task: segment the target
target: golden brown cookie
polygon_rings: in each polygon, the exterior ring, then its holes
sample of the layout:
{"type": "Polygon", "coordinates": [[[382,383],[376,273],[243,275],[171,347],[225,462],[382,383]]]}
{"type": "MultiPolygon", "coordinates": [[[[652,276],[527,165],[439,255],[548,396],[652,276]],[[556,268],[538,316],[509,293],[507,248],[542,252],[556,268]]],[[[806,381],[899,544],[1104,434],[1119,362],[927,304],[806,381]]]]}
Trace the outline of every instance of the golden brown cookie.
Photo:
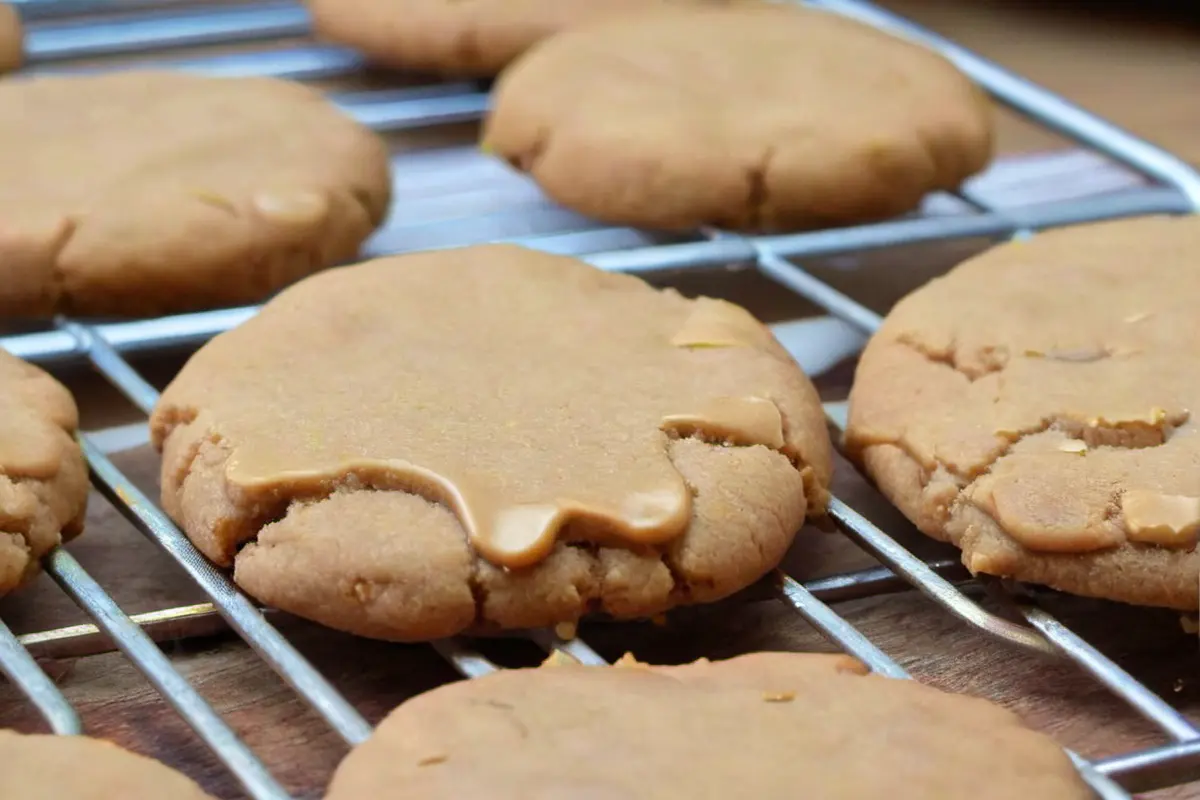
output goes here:
{"type": "Polygon", "coordinates": [[[200,349],[164,393],[151,421],[154,440],[163,451],[163,505],[207,556],[234,569],[238,584],[265,603],[362,635],[401,640],[436,638],[469,629],[524,628],[575,620],[592,610],[623,617],[649,616],[677,604],[718,599],[752,583],[779,561],[807,514],[822,510],[830,473],[830,448],[816,391],[768,330],[741,308],[715,299],[694,300],[569,259],[511,246],[485,246],[382,259],[310,278],[271,301],[260,315],[200,349]]]}
{"type": "Polygon", "coordinates": [[[514,64],[498,80],[484,132],[484,147],[529,173],[560,204],[608,222],[665,229],[689,229],[707,224],[730,229],[775,231],[864,221],[909,212],[929,191],[953,188],[988,163],[992,146],[990,107],[985,95],[940,55],[847,19],[817,10],[754,4],[731,8],[661,10],[587,24],[543,42],[514,64]]]}
{"type": "Polygon", "coordinates": [[[1200,326],[1193,309],[1200,296],[1200,218],[1145,218],[1059,230],[991,249],[909,296],[896,306],[862,356],[851,397],[847,441],[857,458],[893,502],[928,535],[957,544],[972,572],[1012,577],[1084,595],[1196,611],[1198,600],[1200,499],[1200,419],[1200,326]]]}
{"type": "Polygon", "coordinates": [[[0,348],[0,596],[10,592],[36,571],[39,559],[61,542],[72,538],[82,530],[88,492],[87,467],[72,435],[77,425],[77,407],[67,390],[43,371],[12,356],[0,348]]]}
{"type": "Polygon", "coordinates": [[[377,136],[342,114],[315,90],[292,83],[260,78],[221,79],[166,72],[123,72],[119,74],[37,78],[0,84],[0,315],[44,315],[60,311],[81,314],[150,315],[257,301],[279,287],[320,268],[354,258],[361,243],[382,219],[391,196],[387,148],[377,136]]]}
{"type": "Polygon", "coordinates": [[[571,667],[501,671],[482,678],[439,687],[404,703],[383,721],[371,739],[351,752],[336,772],[326,800],[354,800],[371,797],[438,799],[485,797],[496,799],[702,797],[934,800],[1038,798],[1042,800],[1082,800],[1092,796],[1063,751],[1050,738],[1025,728],[1014,714],[982,700],[948,694],[916,683],[866,675],[860,664],[844,656],[765,652],[716,663],[703,662],[677,667],[571,667]]]}
{"type": "Polygon", "coordinates": [[[0,729],[0,797],[34,800],[212,800],[191,779],[151,759],[128,751],[106,741],[79,736],[25,735],[0,729]]]}
{"type": "Polygon", "coordinates": [[[22,65],[24,60],[23,45],[23,33],[21,19],[15,7],[6,3],[0,3],[0,74],[17,69],[22,65]]]}
{"type": "Polygon", "coordinates": [[[359,49],[374,63],[392,67],[459,76],[487,76],[494,75],[537,41],[579,23],[613,13],[670,5],[724,5],[732,0],[307,0],[316,34],[323,39],[359,49]]]}

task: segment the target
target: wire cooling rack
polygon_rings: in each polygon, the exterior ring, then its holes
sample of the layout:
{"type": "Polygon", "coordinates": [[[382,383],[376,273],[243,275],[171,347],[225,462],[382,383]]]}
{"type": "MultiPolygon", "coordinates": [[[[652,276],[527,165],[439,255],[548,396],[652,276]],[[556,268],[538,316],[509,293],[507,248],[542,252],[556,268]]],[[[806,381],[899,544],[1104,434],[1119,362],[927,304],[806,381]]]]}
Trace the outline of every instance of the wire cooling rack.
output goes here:
{"type": "MultiPolygon", "coordinates": [[[[1042,229],[1101,219],[1156,213],[1193,213],[1200,209],[1200,177],[1181,161],[943,38],[861,0],[814,0],[814,4],[925,42],[946,54],[1004,105],[1105,158],[1121,176],[1109,190],[1002,209],[972,182],[955,196],[935,196],[922,214],[876,224],[782,236],[742,237],[709,230],[684,238],[600,225],[547,203],[531,184],[499,210],[489,193],[504,167],[477,153],[452,148],[397,156],[398,193],[456,185],[452,203],[422,203],[424,217],[390,220],[367,247],[372,254],[504,240],[580,257],[603,269],[665,275],[744,262],[867,335],[879,327],[880,315],[803,269],[799,260],[927,242],[1030,236],[1042,229]]],[[[26,649],[74,643],[86,651],[88,638],[106,636],[137,666],[256,800],[289,797],[265,766],[165,657],[153,640],[160,625],[223,620],[351,746],[370,736],[371,726],[222,573],[207,562],[156,504],[110,461],[97,436],[79,435],[95,487],[146,536],[173,557],[209,598],[209,602],[129,617],[64,548],[47,555],[43,567],[96,624],[18,637],[0,620],[0,668],[28,697],[56,733],[80,732],[80,718],[26,649]]],[[[1070,660],[1158,728],[1166,744],[1093,762],[1071,755],[1098,797],[1111,798],[1200,779],[1200,728],[1025,595],[989,578],[970,581],[1007,605],[1011,619],[988,611],[965,592],[955,563],[923,561],[836,496],[828,514],[846,535],[878,560],[882,566],[803,583],[777,571],[773,577],[777,596],[838,646],[884,676],[908,678],[906,671],[826,604],[914,587],[961,621],[1013,647],[1070,660]]],[[[294,3],[262,2],[205,6],[160,0],[27,0],[17,4],[26,24],[26,73],[111,69],[150,64],[219,75],[267,75],[319,83],[353,77],[363,66],[357,53],[310,42],[306,12],[294,3]],[[197,56],[196,48],[233,45],[241,49],[197,56]]],[[[61,318],[51,330],[0,338],[0,347],[45,367],[85,359],[147,415],[157,400],[158,392],[125,358],[126,354],[196,346],[254,315],[254,307],[100,325],[61,318]]],[[[477,119],[487,109],[486,87],[476,83],[436,83],[330,94],[346,112],[380,132],[414,132],[477,119]]],[[[432,644],[462,675],[473,678],[499,668],[464,641],[452,640],[432,644]]],[[[549,630],[527,634],[537,645],[585,663],[604,661],[580,639],[565,640],[549,630]]],[[[835,430],[844,423],[844,406],[830,402],[825,409],[835,430]]]]}

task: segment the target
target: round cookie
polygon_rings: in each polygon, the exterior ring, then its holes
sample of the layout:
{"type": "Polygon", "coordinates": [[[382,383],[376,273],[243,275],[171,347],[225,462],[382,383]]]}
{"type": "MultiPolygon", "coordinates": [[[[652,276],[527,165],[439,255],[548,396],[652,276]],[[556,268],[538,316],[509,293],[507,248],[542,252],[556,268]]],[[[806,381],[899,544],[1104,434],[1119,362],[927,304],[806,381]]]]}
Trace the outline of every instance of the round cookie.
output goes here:
{"type": "Polygon", "coordinates": [[[748,3],[730,8],[657,10],[581,26],[543,42],[510,67],[498,80],[484,131],[484,147],[534,177],[549,196],[566,207],[612,223],[673,230],[709,226],[746,231],[778,231],[859,222],[896,215],[914,209],[929,191],[954,188],[989,162],[992,146],[991,108],[984,94],[942,57],[919,46],[825,11],[748,3]]]}
{"type": "Polygon", "coordinates": [[[15,7],[6,3],[0,3],[0,73],[16,70],[22,65],[24,60],[23,41],[23,32],[21,19],[15,7]]]}
{"type": "Polygon", "coordinates": [[[151,759],[125,750],[106,741],[79,736],[24,735],[0,729],[0,798],[95,800],[212,800],[192,780],[151,759]]]}
{"type": "Polygon", "coordinates": [[[40,558],[60,543],[73,537],[82,531],[89,487],[87,469],[79,448],[72,435],[77,425],[77,409],[68,391],[43,371],[14,357],[0,347],[0,597],[9,592],[36,572],[40,558]]]}
{"type": "Polygon", "coordinates": [[[768,330],[738,306],[712,299],[691,300],[625,275],[605,273],[578,261],[511,246],[483,246],[382,259],[316,276],[284,291],[249,322],[202,347],[166,390],[150,421],[154,440],[163,451],[163,506],[211,560],[235,567],[235,581],[268,604],[356,634],[415,641],[459,633],[556,624],[595,611],[619,617],[647,617],[677,604],[713,600],[745,587],[778,563],[806,515],[822,511],[830,473],[830,447],[816,391],[768,330]]]}
{"type": "Polygon", "coordinates": [[[384,216],[390,197],[389,160],[383,140],[342,114],[311,87],[264,78],[209,78],[169,72],[122,72],[117,74],[23,79],[0,83],[0,219],[0,315],[47,315],[58,312],[95,315],[152,315],[258,301],[279,287],[323,267],[349,260],[384,216]]]}
{"type": "Polygon", "coordinates": [[[957,544],[970,571],[1019,579],[1083,595],[1195,611],[1198,603],[1200,504],[1200,419],[1200,326],[1193,309],[1200,296],[1200,218],[1145,218],[1062,229],[994,248],[911,294],[897,305],[862,355],[850,401],[847,446],[881,489],[925,534],[957,544]]]}
{"type": "Polygon", "coordinates": [[[1003,799],[1083,800],[1092,796],[1063,751],[1050,738],[1023,727],[1015,715],[983,700],[947,694],[921,684],[866,675],[860,664],[844,656],[764,652],[717,663],[700,662],[680,667],[603,667],[557,666],[551,669],[505,670],[478,679],[442,686],[403,703],[380,724],[372,738],[351,752],[336,771],[326,800],[374,797],[531,799],[538,798],[750,797],[891,798],[898,800],[1003,799]]]}
{"type": "Polygon", "coordinates": [[[307,0],[313,19],[314,31],[320,38],[359,49],[374,63],[390,67],[461,76],[492,76],[538,41],[581,22],[610,14],[669,5],[721,5],[734,0],[467,0],[307,0]]]}

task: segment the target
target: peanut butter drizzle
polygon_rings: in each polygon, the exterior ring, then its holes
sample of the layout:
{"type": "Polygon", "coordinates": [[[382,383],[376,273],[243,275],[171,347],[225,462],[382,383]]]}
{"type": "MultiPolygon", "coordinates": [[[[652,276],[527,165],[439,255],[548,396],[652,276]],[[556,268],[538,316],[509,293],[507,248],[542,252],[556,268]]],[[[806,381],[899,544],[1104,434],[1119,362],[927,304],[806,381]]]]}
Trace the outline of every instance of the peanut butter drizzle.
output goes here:
{"type": "Polygon", "coordinates": [[[693,435],[723,443],[784,448],[784,418],[770,397],[784,395],[790,386],[777,358],[752,351],[736,357],[697,344],[759,349],[770,334],[744,310],[721,301],[691,301],[625,276],[605,274],[572,260],[494,246],[485,257],[444,254],[380,260],[308,281],[272,302],[261,315],[204,348],[164,395],[164,407],[176,396],[193,398],[219,422],[217,432],[232,448],[225,472],[232,496],[240,502],[327,492],[350,476],[374,488],[411,491],[452,508],[478,552],[494,564],[518,569],[545,558],[566,526],[571,537],[657,546],[681,535],[691,519],[691,492],[667,455],[668,437],[693,435]],[[229,380],[213,384],[215,373],[229,380]]]}
{"type": "Polygon", "coordinates": [[[668,415],[663,420],[663,427],[682,436],[700,435],[710,439],[718,439],[731,444],[746,445],[761,444],[778,450],[784,446],[783,421],[778,407],[772,401],[758,397],[729,397],[710,400],[694,413],[668,415]]]}

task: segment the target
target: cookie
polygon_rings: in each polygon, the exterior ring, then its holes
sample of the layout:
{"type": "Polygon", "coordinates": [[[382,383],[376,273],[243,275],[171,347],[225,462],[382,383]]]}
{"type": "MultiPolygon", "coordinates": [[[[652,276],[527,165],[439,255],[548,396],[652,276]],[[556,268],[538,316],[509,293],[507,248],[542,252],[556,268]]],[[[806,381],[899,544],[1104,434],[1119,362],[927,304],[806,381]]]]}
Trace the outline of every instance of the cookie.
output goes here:
{"type": "Polygon", "coordinates": [[[362,51],[372,62],[389,67],[460,76],[492,76],[539,40],[585,21],[615,13],[669,5],[722,5],[732,0],[470,0],[307,0],[317,37],[362,51]]]}
{"type": "Polygon", "coordinates": [[[867,221],[912,211],[929,191],[954,188],[988,163],[992,149],[990,106],[984,94],[940,55],[826,11],[746,3],[731,8],[663,9],[586,24],[543,42],[511,66],[498,80],[483,135],[483,147],[532,175],[550,197],[567,207],[611,223],[672,230],[710,226],[743,231],[780,231],[867,221]]]}
{"type": "Polygon", "coordinates": [[[382,220],[390,198],[389,158],[382,140],[341,113],[312,88],[265,78],[210,78],[170,72],[122,72],[117,74],[13,80],[0,85],[0,220],[0,315],[46,315],[56,312],[95,315],[153,315],[259,301],[279,287],[326,266],[354,258],[362,241],[382,220]]]}
{"type": "Polygon", "coordinates": [[[0,3],[0,73],[15,70],[22,66],[24,58],[23,32],[21,19],[15,7],[5,3],[0,3]]]}
{"type": "Polygon", "coordinates": [[[1009,577],[1087,596],[1195,611],[1198,603],[1200,504],[1200,419],[1200,327],[1192,308],[1200,296],[1200,218],[1144,218],[1063,229],[997,247],[965,263],[899,302],[862,355],[851,396],[846,441],[853,455],[884,492],[923,532],[959,546],[971,572],[1009,577]]]}
{"type": "Polygon", "coordinates": [[[73,537],[82,531],[88,492],[88,473],[82,454],[72,435],[77,425],[77,409],[68,391],[43,371],[14,357],[0,347],[0,596],[10,592],[37,571],[38,560],[60,543],[73,537]]]}
{"type": "Polygon", "coordinates": [[[10,798],[92,800],[212,800],[192,780],[149,758],[132,753],[106,741],[79,736],[21,735],[12,731],[0,730],[0,797],[10,798]]]}
{"type": "Polygon", "coordinates": [[[650,616],[676,604],[714,600],[745,587],[778,563],[806,515],[822,511],[830,473],[830,447],[816,391],[768,330],[741,308],[712,298],[691,300],[625,275],[605,273],[578,261],[512,246],[484,246],[380,259],[308,279],[278,295],[258,316],[200,349],[166,390],[151,420],[153,440],[163,451],[163,506],[211,560],[235,568],[234,578],[248,593],[273,606],[355,634],[414,641],[473,631],[531,627],[573,621],[594,610],[618,617],[650,616]]]}
{"type": "Polygon", "coordinates": [[[371,739],[351,752],[336,771],[326,800],[375,797],[414,798],[563,798],[731,797],[894,798],[898,800],[1003,799],[1083,800],[1092,796],[1061,749],[1050,738],[1023,727],[1015,715],[983,700],[947,694],[921,684],[867,675],[860,664],[844,656],[766,652],[716,663],[700,662],[680,667],[572,667],[499,671],[479,679],[442,686],[403,703],[382,722],[371,739]]]}

